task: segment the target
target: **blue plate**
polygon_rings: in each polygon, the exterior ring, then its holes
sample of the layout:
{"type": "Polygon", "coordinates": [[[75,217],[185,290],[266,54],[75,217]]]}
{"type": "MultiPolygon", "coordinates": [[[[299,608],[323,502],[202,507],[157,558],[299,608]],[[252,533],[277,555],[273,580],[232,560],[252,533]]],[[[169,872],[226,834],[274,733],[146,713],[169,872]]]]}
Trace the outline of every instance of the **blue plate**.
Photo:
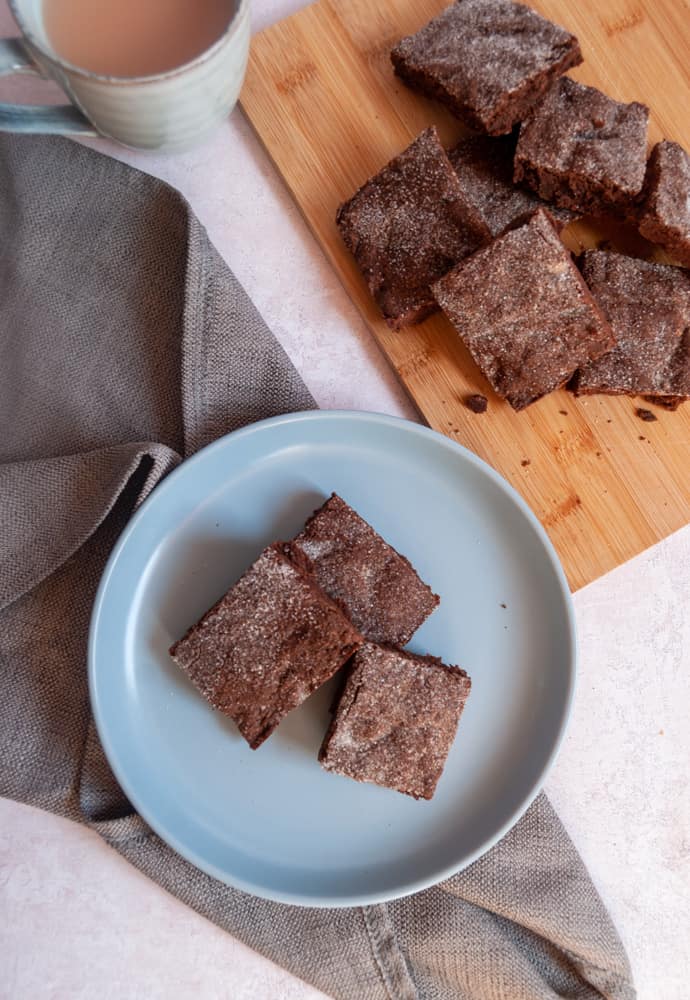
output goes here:
{"type": "Polygon", "coordinates": [[[508,831],[538,792],[562,738],[572,699],[575,671],[574,619],[567,582],[546,534],[523,500],[496,472],[468,451],[429,429],[379,414],[321,411],[265,420],[219,440],[178,467],[152,494],[127,526],[107,565],[94,608],[89,647],[90,691],[97,727],[112,769],[135,807],[166,842],[197,867],[231,885],[269,899],[314,906],[352,906],[391,899],[420,890],[452,874],[483,854],[508,831]],[[411,562],[442,599],[440,606],[409,643],[413,651],[433,653],[468,670],[474,685],[436,795],[430,803],[324,772],[316,755],[328,723],[333,681],[289,715],[260,750],[251,751],[231,721],[210,708],[167,655],[168,647],[231,586],[269,541],[290,538],[333,490],[341,495],[411,562]]]}

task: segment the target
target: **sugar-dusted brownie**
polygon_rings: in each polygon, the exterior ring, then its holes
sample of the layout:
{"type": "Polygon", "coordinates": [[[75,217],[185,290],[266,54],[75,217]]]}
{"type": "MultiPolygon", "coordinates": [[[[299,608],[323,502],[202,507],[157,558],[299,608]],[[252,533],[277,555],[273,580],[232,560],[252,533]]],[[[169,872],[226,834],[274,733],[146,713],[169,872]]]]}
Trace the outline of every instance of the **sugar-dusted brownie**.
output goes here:
{"type": "Polygon", "coordinates": [[[497,393],[518,410],[568,382],[577,368],[611,349],[614,341],[610,326],[598,307],[544,209],[538,209],[527,223],[504,234],[460,264],[432,287],[437,300],[456,328],[480,369],[497,393]]]}
{"type": "Polygon", "coordinates": [[[437,309],[429,285],[461,259],[490,239],[490,233],[479,215],[466,199],[435,129],[430,127],[337,210],[337,223],[344,242],[353,255],[389,325],[394,329],[420,322],[437,309]]]}
{"type": "Polygon", "coordinates": [[[432,799],[456,733],[460,717],[471,689],[471,680],[460,667],[446,665],[437,657],[416,655],[396,648],[365,643],[354,656],[343,692],[320,751],[319,760],[327,770],[364,782],[370,782],[393,789],[418,799],[432,799]]]}
{"type": "Polygon", "coordinates": [[[171,656],[189,677],[200,692],[214,707],[233,719],[252,749],[256,749],[273,731],[284,716],[302,702],[337,671],[361,644],[362,637],[337,605],[321,592],[310,577],[288,559],[278,544],[267,548],[222,599],[207,612],[170,650],[171,656]]]}
{"type": "MultiPolygon", "coordinates": [[[[515,185],[513,181],[513,163],[517,136],[513,134],[502,137],[472,136],[460,140],[448,153],[466,197],[475,206],[495,238],[508,228],[525,221],[539,206],[544,207],[543,201],[530,190],[515,185]]],[[[556,207],[548,207],[556,228],[561,229],[577,217],[576,213],[556,207]]]]}
{"type": "Polygon", "coordinates": [[[576,36],[544,18],[528,7],[510,0],[457,0],[415,34],[402,39],[390,53],[395,71],[412,89],[446,104],[455,115],[476,131],[493,135],[508,134],[516,123],[523,120],[560,74],[583,61],[576,36]]]}
{"type": "Polygon", "coordinates": [[[393,548],[354,510],[335,493],[308,520],[302,532],[285,547],[292,558],[305,560],[317,583],[329,597],[341,605],[352,622],[367,639],[404,646],[439,603],[439,598],[419,577],[411,563],[393,548]]]}
{"type": "Polygon", "coordinates": [[[647,132],[649,111],[645,105],[635,102],[628,104],[617,102],[595,88],[586,86],[566,77],[559,79],[528,120],[522,123],[515,155],[514,179],[531,187],[541,198],[577,212],[598,215],[610,211],[625,216],[641,191],[645,177],[647,132]]]}
{"type": "Polygon", "coordinates": [[[611,352],[580,369],[572,386],[578,394],[604,393],[613,394],[650,395],[659,403],[661,397],[669,397],[670,406],[677,406],[678,398],[690,396],[690,274],[682,268],[659,264],[604,251],[586,251],[580,260],[583,276],[610,322],[618,341],[611,352]]]}
{"type": "Polygon", "coordinates": [[[690,267],[690,156],[678,143],[663,140],[655,146],[649,159],[644,188],[644,199],[638,214],[639,232],[647,239],[662,246],[668,253],[686,267],[690,267]]]}

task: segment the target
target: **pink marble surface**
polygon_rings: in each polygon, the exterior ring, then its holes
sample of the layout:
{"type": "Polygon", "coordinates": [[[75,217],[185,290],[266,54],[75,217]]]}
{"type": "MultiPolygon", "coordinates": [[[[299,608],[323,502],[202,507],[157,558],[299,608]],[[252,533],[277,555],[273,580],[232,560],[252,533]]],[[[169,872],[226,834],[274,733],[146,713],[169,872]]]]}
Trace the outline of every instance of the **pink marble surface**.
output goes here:
{"type": "MultiPolygon", "coordinates": [[[[546,788],[585,860],[629,950],[641,1000],[686,1000],[690,994],[690,637],[690,527],[575,595],[581,652],[579,685],[570,729],[546,788]]],[[[0,802],[0,998],[189,998],[265,998],[304,1000],[320,995],[261,958],[175,900],[133,870],[95,836],[76,826],[8,801],[0,802]]],[[[243,117],[237,111],[207,145],[193,152],[168,159],[133,153],[99,141],[96,146],[171,182],[187,196],[219,249],[248,290],[322,406],[377,410],[414,418],[414,412],[312,238],[243,117]]],[[[254,27],[261,27],[302,6],[301,0],[254,0],[254,27]]],[[[26,79],[2,83],[0,95],[44,100],[49,87],[26,79]]],[[[13,33],[4,0],[0,0],[0,36],[13,33]]]]}

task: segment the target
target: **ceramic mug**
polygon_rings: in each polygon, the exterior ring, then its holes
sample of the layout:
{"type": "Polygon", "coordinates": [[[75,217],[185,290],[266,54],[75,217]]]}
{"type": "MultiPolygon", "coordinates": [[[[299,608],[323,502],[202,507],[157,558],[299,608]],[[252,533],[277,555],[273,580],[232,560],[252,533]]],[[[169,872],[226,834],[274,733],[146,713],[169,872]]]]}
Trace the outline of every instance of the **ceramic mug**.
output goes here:
{"type": "Polygon", "coordinates": [[[249,0],[237,0],[235,12],[226,30],[213,45],[193,60],[175,69],[152,76],[121,78],[94,73],[72,65],[59,57],[49,43],[42,19],[42,0],[9,0],[9,5],[22,33],[18,38],[0,40],[0,75],[31,72],[56,81],[70,98],[71,105],[38,107],[0,103],[0,131],[63,134],[101,134],[137,149],[172,151],[189,147],[209,133],[230,111],[238,98],[247,63],[250,33],[249,0]]]}

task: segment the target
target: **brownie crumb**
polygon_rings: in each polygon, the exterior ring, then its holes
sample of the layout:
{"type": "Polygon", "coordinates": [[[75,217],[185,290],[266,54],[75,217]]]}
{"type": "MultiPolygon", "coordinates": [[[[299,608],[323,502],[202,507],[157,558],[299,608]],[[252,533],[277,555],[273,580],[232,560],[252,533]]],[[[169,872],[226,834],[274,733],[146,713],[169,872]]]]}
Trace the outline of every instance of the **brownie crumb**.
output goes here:
{"type": "Polygon", "coordinates": [[[532,461],[528,458],[521,460],[521,465],[522,467],[526,467],[530,465],[532,461]]]}
{"type": "Polygon", "coordinates": [[[501,608],[506,609],[507,607],[508,606],[504,603],[502,603],[500,604],[501,608]]]}
{"type": "Polygon", "coordinates": [[[636,415],[642,420],[648,422],[652,422],[657,421],[658,418],[656,416],[653,412],[645,408],[638,407],[636,410],[636,415]]]}
{"type": "Polygon", "coordinates": [[[479,394],[473,394],[468,396],[465,401],[468,408],[473,412],[479,414],[486,412],[489,403],[486,396],[479,394]]]}
{"type": "Polygon", "coordinates": [[[643,435],[639,435],[638,438],[638,440],[643,441],[647,440],[645,439],[647,438],[643,435]]]}
{"type": "Polygon", "coordinates": [[[568,415],[568,411],[561,409],[560,411],[559,409],[559,414],[566,416],[568,415]]]}

